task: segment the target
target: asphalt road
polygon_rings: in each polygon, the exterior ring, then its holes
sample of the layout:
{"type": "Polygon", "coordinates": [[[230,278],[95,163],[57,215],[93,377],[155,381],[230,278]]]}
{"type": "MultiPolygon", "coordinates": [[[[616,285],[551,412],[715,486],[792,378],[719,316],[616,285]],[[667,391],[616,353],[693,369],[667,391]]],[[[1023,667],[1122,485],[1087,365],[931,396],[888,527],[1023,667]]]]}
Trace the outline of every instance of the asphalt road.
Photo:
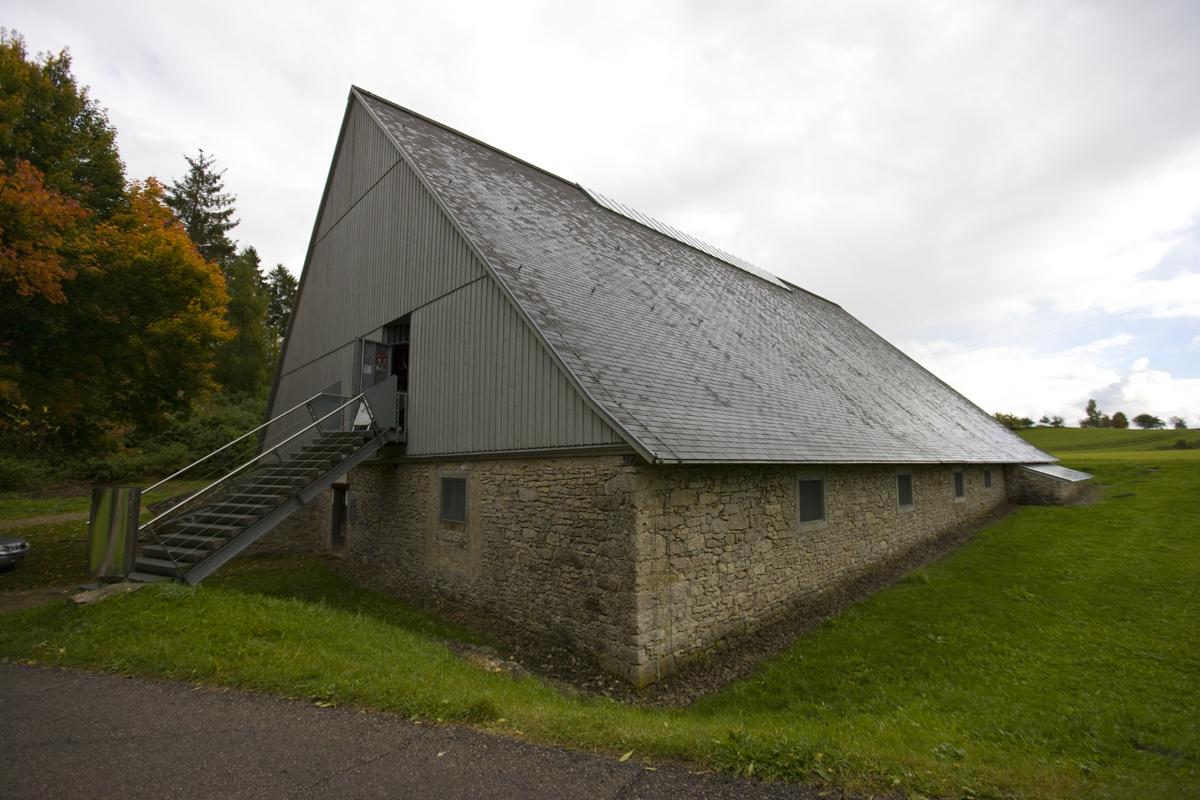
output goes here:
{"type": "Polygon", "coordinates": [[[654,770],[636,762],[536,745],[453,726],[414,724],[393,715],[321,708],[308,704],[237,692],[47,668],[0,664],[0,797],[15,800],[27,798],[318,798],[673,798],[813,798],[818,795],[800,787],[742,781],[661,764],[654,770]]]}

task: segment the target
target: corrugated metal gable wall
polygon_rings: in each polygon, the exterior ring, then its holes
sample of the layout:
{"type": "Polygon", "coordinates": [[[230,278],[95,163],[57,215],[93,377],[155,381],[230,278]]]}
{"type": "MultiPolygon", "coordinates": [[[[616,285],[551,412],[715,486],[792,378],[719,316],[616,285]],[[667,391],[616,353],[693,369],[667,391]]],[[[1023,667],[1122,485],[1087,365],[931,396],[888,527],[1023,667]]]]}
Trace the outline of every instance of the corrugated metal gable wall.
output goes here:
{"type": "Polygon", "coordinates": [[[471,284],[417,311],[412,318],[411,392],[409,398],[410,433],[407,453],[413,455],[550,448],[622,443],[620,436],[589,408],[544,347],[490,277],[471,284]]]}
{"type": "Polygon", "coordinates": [[[337,157],[337,168],[333,176],[322,212],[318,238],[325,235],[341,218],[400,158],[395,146],[359,103],[355,103],[352,107],[341,149],[337,157]]]}
{"type": "Polygon", "coordinates": [[[275,415],[339,380],[346,394],[357,388],[356,339],[377,336],[380,328],[413,311],[412,360],[422,374],[413,373],[414,405],[409,426],[422,454],[581,446],[622,441],[587,405],[527,325],[493,283],[481,263],[395,147],[358,101],[353,101],[297,304],[272,409],[275,415]],[[461,325],[453,340],[417,336],[419,326],[440,335],[461,325]],[[444,362],[445,374],[435,367],[444,356],[456,354],[459,360],[444,362]],[[475,349],[464,352],[454,343],[466,341],[475,349]],[[501,365],[509,367],[501,379],[501,365]]]}

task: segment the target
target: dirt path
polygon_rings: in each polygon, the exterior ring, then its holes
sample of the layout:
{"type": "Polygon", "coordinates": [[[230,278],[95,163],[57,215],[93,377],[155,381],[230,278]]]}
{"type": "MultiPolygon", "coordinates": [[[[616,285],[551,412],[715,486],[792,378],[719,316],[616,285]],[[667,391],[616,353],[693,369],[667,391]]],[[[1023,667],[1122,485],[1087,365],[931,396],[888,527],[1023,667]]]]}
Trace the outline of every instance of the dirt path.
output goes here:
{"type": "Polygon", "coordinates": [[[67,586],[53,586],[0,592],[0,613],[14,612],[46,604],[55,601],[63,602],[74,594],[80,591],[77,585],[72,584],[67,586]]]}

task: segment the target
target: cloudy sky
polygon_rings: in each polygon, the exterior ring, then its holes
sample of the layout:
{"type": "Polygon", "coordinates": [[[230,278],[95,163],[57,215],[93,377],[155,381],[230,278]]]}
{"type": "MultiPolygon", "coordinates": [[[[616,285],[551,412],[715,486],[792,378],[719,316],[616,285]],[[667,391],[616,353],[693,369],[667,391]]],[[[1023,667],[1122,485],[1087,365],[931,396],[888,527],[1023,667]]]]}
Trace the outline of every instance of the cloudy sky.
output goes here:
{"type": "Polygon", "coordinates": [[[350,84],[364,87],[652,214],[839,303],[986,409],[1078,419],[1089,396],[1106,410],[1181,416],[1200,426],[1200,4],[1193,2],[831,2],[379,3],[3,3],[2,23],[23,33],[32,50],[71,48],[77,75],[109,111],[131,177],[175,178],[198,147],[216,155],[239,202],[238,240],[257,247],[265,262],[300,269],[350,84]]]}

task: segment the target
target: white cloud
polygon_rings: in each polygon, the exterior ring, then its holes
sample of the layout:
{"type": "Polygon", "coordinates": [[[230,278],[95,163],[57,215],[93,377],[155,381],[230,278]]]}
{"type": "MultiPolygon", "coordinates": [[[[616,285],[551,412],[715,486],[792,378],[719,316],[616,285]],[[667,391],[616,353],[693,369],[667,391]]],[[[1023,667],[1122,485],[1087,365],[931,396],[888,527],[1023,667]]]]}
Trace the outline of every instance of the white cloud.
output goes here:
{"type": "MultiPolygon", "coordinates": [[[[77,75],[110,110],[131,176],[173,177],[183,170],[182,154],[203,146],[218,157],[239,200],[239,240],[257,246],[265,261],[300,268],[350,83],[356,83],[651,213],[838,302],[889,338],[928,340],[1019,331],[1043,309],[1091,326],[1094,316],[1200,319],[1200,104],[1194,101],[1200,62],[1200,8],[1188,3],[846,2],[821,5],[774,2],[735,8],[714,3],[513,3],[354,4],[348,9],[291,3],[107,4],[50,1],[9,7],[6,23],[25,33],[33,49],[72,48],[77,75]]],[[[1090,391],[1127,380],[1126,372],[1098,353],[1042,353],[998,343],[973,353],[1020,377],[1029,360],[1061,411],[1090,391]]],[[[986,403],[1033,410],[1044,405],[1042,393],[993,394],[986,367],[947,351],[986,403]]]]}
{"type": "Polygon", "coordinates": [[[1146,411],[1160,417],[1180,416],[1200,423],[1200,378],[1176,378],[1167,372],[1150,369],[1150,359],[1144,356],[1131,360],[1127,354],[1135,339],[1126,333],[1065,350],[1045,352],[1026,347],[993,347],[971,348],[947,342],[907,342],[902,348],[915,359],[988,412],[1000,411],[1038,418],[1043,415],[1061,416],[1071,425],[1081,418],[1088,398],[1097,398],[1102,409],[1110,413],[1123,409],[1129,417],[1146,411]]]}
{"type": "Polygon", "coordinates": [[[1200,423],[1200,378],[1179,379],[1164,371],[1150,369],[1149,359],[1139,358],[1117,388],[1117,393],[1105,398],[1112,410],[1125,410],[1129,418],[1141,413],[1150,413],[1165,420],[1172,416],[1182,417],[1194,426],[1200,423]]]}
{"type": "Polygon", "coordinates": [[[1075,355],[1086,355],[1099,353],[1128,345],[1132,343],[1135,337],[1129,333],[1123,333],[1093,341],[1087,344],[1071,348],[1065,352],[1075,355]]]}

